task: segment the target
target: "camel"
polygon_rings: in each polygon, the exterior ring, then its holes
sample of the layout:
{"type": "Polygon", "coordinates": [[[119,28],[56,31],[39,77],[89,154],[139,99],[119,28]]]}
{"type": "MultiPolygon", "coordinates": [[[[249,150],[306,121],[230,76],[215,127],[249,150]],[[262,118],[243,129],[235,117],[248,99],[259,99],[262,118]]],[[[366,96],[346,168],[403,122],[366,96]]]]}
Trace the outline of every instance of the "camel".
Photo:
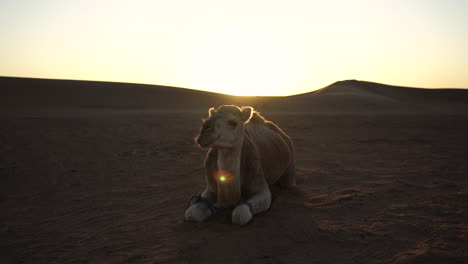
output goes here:
{"type": "Polygon", "coordinates": [[[251,107],[239,107],[232,105],[221,105],[218,109],[210,108],[207,119],[202,119],[203,123],[199,134],[195,139],[197,144],[203,149],[208,149],[204,163],[206,175],[206,188],[199,195],[193,196],[197,200],[185,211],[185,219],[189,221],[202,222],[222,209],[233,209],[231,217],[233,224],[243,225],[249,223],[254,215],[269,210],[271,203],[270,185],[277,184],[284,189],[295,185],[295,171],[294,148],[290,137],[275,124],[267,120],[251,107]]]}

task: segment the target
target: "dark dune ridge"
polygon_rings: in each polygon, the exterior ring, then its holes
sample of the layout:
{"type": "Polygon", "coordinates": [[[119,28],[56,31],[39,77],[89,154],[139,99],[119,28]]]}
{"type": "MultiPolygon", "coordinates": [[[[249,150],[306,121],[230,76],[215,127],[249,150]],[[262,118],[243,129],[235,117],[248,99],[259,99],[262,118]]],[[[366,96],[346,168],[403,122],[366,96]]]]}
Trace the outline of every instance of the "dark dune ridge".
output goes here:
{"type": "Polygon", "coordinates": [[[0,77],[1,96],[0,104],[2,108],[96,108],[119,109],[200,109],[223,104],[252,105],[261,110],[275,111],[340,112],[360,112],[364,111],[379,112],[457,112],[465,111],[468,101],[468,89],[429,89],[402,87],[355,80],[339,81],[319,90],[303,94],[284,97],[255,97],[233,96],[175,87],[128,83],[122,83],[87,81],[0,77]]]}
{"type": "Polygon", "coordinates": [[[133,84],[1,77],[0,86],[0,263],[322,263],[468,263],[468,133],[467,90],[406,88],[359,81],[342,81],[310,93],[286,97],[239,97],[161,86],[133,84]],[[298,187],[287,190],[272,189],[274,199],[269,211],[255,217],[251,223],[242,227],[231,225],[228,211],[202,223],[184,223],[183,216],[190,196],[203,190],[205,183],[203,167],[204,152],[196,146],[193,140],[209,107],[228,103],[256,106],[264,116],[278,124],[292,139],[295,145],[298,187]]]}
{"type": "Polygon", "coordinates": [[[174,87],[128,83],[122,83],[87,81],[44,79],[0,77],[0,85],[2,88],[2,107],[39,107],[62,108],[108,108],[112,109],[127,108],[153,108],[160,109],[178,107],[189,109],[196,107],[204,106],[209,102],[220,102],[226,99],[225,95],[174,87]]]}
{"type": "Polygon", "coordinates": [[[468,103],[468,90],[464,89],[431,89],[394,86],[383,84],[363,81],[351,80],[339,81],[321,89],[309,93],[288,97],[287,100],[294,101],[294,105],[299,109],[303,109],[308,104],[311,111],[318,111],[359,112],[363,111],[371,113],[376,112],[422,113],[427,112],[464,112],[468,103]]]}

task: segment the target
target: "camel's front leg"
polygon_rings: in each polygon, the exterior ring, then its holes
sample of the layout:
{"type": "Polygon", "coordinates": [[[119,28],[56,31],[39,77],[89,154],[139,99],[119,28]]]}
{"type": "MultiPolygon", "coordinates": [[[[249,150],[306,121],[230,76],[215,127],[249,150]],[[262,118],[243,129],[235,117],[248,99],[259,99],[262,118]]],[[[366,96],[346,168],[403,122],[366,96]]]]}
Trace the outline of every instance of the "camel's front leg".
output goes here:
{"type": "Polygon", "coordinates": [[[263,212],[269,209],[271,202],[271,194],[268,186],[265,186],[260,192],[256,193],[242,204],[241,204],[234,209],[232,215],[232,223],[242,225],[246,224],[251,221],[253,215],[263,212]]]}
{"type": "Polygon", "coordinates": [[[186,210],[185,215],[185,219],[188,221],[201,222],[205,220],[212,215],[211,211],[205,203],[200,202],[193,205],[186,210]]]}
{"type": "Polygon", "coordinates": [[[214,195],[206,189],[201,195],[202,199],[205,199],[206,202],[202,201],[197,202],[199,203],[194,204],[187,209],[185,213],[185,218],[188,222],[189,221],[201,222],[205,220],[213,214],[213,209],[209,207],[211,206],[212,208],[213,201],[215,201],[214,195]]]}

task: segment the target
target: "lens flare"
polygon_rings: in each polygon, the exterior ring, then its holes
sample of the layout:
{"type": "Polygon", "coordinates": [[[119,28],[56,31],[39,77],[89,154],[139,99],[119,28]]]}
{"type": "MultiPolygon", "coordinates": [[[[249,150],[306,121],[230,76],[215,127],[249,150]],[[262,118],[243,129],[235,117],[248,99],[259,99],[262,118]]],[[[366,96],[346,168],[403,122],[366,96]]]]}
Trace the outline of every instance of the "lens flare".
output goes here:
{"type": "Polygon", "coordinates": [[[221,184],[225,184],[230,183],[233,179],[233,174],[226,170],[216,170],[213,175],[215,180],[219,183],[221,184]]]}

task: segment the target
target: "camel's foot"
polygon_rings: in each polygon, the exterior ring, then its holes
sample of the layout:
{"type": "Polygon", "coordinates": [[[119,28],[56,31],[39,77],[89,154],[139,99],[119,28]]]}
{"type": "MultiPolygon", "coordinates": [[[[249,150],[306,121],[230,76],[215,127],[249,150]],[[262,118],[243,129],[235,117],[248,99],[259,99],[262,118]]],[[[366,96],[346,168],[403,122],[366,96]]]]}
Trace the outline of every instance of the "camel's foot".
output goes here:
{"type": "Polygon", "coordinates": [[[202,222],[203,221],[210,217],[212,213],[210,209],[207,207],[205,203],[201,202],[200,202],[193,205],[187,209],[185,213],[185,217],[186,221],[202,222]]]}
{"type": "Polygon", "coordinates": [[[250,210],[249,206],[245,204],[241,204],[234,209],[232,213],[232,223],[240,225],[242,225],[246,224],[252,220],[253,216],[252,212],[250,210]]]}

